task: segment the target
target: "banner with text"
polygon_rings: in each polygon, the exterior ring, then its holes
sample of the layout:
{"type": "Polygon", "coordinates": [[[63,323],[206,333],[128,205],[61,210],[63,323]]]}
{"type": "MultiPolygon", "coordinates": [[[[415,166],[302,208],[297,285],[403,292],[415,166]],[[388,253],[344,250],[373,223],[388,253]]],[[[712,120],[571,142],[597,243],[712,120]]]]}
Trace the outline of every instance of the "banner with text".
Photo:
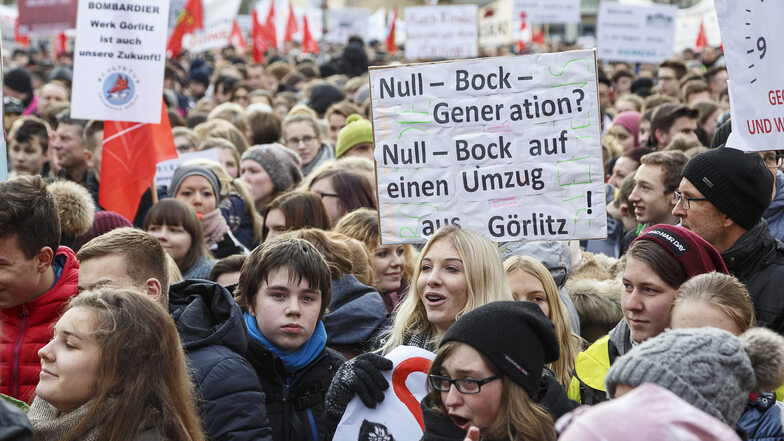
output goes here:
{"type": "Polygon", "coordinates": [[[327,11],[327,27],[324,36],[324,42],[346,45],[350,36],[358,36],[365,40],[368,29],[368,23],[372,12],[366,8],[329,8],[327,11]]]}
{"type": "Polygon", "coordinates": [[[480,233],[494,241],[587,239],[606,237],[606,219],[597,91],[595,50],[407,65],[370,69],[370,77],[380,222],[383,244],[424,242],[440,225],[455,224],[480,233]]]}
{"type": "Polygon", "coordinates": [[[72,100],[71,113],[72,118],[153,123],[160,123],[160,113],[149,110],[159,108],[163,89],[163,83],[168,12],[168,3],[154,0],[105,0],[101,2],[84,1],[79,3],[75,49],[72,97],[80,97],[72,100]]]}
{"type": "Polygon", "coordinates": [[[658,63],[674,56],[674,40],[676,25],[677,5],[631,5],[605,2],[599,4],[599,12],[597,20],[597,30],[598,58],[604,60],[649,63],[658,63]]]}
{"type": "Polygon", "coordinates": [[[779,21],[784,14],[784,2],[742,2],[723,0],[715,0],[716,7],[729,77],[729,92],[731,107],[732,130],[726,146],[748,151],[778,150],[784,148],[784,86],[780,73],[784,67],[784,52],[776,49],[784,46],[784,29],[779,21]]]}
{"type": "Polygon", "coordinates": [[[40,34],[52,35],[76,27],[77,9],[78,0],[18,0],[19,22],[19,31],[21,35],[40,34]]]}
{"type": "Polygon", "coordinates": [[[581,19],[581,4],[580,0],[514,0],[514,11],[515,17],[520,17],[520,13],[525,13],[528,23],[580,23],[581,19]]]}
{"type": "Polygon", "coordinates": [[[186,34],[183,39],[183,47],[192,52],[197,53],[213,49],[221,48],[228,45],[234,21],[237,15],[240,6],[241,0],[202,0],[203,8],[204,28],[199,30],[192,34],[186,34]]]}
{"type": "Polygon", "coordinates": [[[385,399],[374,409],[368,409],[357,395],[350,401],[337,427],[334,438],[336,440],[417,440],[422,437],[424,429],[423,414],[419,403],[427,393],[427,373],[435,354],[420,348],[409,346],[399,346],[385,356],[393,362],[393,370],[382,372],[390,387],[385,392],[385,399]]]}
{"type": "Polygon", "coordinates": [[[404,11],[406,27],[405,59],[412,60],[451,59],[476,57],[478,53],[478,6],[474,4],[465,5],[427,6],[406,7],[404,11]]]}

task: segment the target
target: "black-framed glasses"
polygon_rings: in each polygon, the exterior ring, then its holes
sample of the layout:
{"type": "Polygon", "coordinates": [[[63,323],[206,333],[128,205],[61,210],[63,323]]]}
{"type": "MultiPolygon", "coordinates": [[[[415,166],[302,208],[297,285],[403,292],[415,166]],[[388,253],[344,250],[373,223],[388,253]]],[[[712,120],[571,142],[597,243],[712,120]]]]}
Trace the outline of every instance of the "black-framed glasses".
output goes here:
{"type": "Polygon", "coordinates": [[[434,389],[443,392],[449,392],[451,385],[455,385],[459,393],[468,394],[478,394],[481,390],[481,386],[492,381],[500,378],[499,376],[495,375],[482,379],[469,379],[471,378],[454,379],[445,376],[429,375],[428,377],[431,385],[434,389]]]}
{"type": "Polygon", "coordinates": [[[763,159],[767,167],[771,169],[776,169],[780,167],[784,164],[784,155],[777,153],[769,152],[764,153],[760,153],[760,155],[763,159]]]}
{"type": "Polygon", "coordinates": [[[692,198],[684,196],[678,191],[675,191],[676,203],[681,203],[684,210],[690,209],[691,202],[698,201],[708,201],[708,198],[692,198]]]}
{"type": "Polygon", "coordinates": [[[316,193],[323,199],[325,197],[333,197],[340,198],[340,195],[333,193],[329,193],[320,192],[316,193]]]}

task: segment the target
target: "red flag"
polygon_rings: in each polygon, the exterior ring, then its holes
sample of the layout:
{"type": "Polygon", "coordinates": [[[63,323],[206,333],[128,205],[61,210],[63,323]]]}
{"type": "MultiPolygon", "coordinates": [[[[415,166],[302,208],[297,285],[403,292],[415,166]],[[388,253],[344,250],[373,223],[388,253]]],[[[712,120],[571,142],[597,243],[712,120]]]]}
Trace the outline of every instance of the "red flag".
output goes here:
{"type": "Polygon", "coordinates": [[[264,27],[264,34],[269,47],[273,47],[277,50],[277,36],[275,22],[275,12],[274,5],[275,1],[271,0],[270,4],[270,8],[264,27]]]}
{"type": "Polygon", "coordinates": [[[319,46],[317,41],[313,37],[310,31],[307,19],[307,15],[303,15],[303,35],[302,48],[303,52],[308,53],[319,54],[319,46]]]}
{"type": "Polygon", "coordinates": [[[524,40],[522,35],[525,30],[527,26],[527,16],[526,12],[520,12],[521,22],[521,26],[519,32],[518,45],[518,49],[519,53],[523,53],[526,48],[526,44],[524,40]]]}
{"type": "Polygon", "coordinates": [[[545,45],[545,39],[543,31],[541,27],[540,27],[535,30],[531,41],[540,45],[545,45]]]}
{"type": "Polygon", "coordinates": [[[293,35],[299,31],[298,25],[296,19],[293,9],[293,5],[289,1],[289,14],[285,31],[284,42],[293,42],[293,35]]]}
{"type": "Polygon", "coordinates": [[[251,32],[251,38],[253,43],[252,52],[252,57],[255,63],[264,63],[264,54],[266,50],[266,44],[264,41],[263,29],[258,21],[258,15],[255,9],[251,9],[251,16],[252,21],[251,32]]]}
{"type": "Polygon", "coordinates": [[[698,35],[695,44],[695,48],[699,50],[702,50],[707,44],[707,37],[705,32],[704,23],[701,19],[698,35]]]}
{"type": "Polygon", "coordinates": [[[30,45],[30,41],[29,37],[25,35],[21,35],[19,32],[19,21],[17,17],[15,20],[15,25],[14,29],[15,35],[15,42],[25,47],[27,47],[30,45]]]}
{"type": "Polygon", "coordinates": [[[201,0],[188,0],[183,10],[179,15],[177,24],[170,38],[166,48],[167,54],[171,57],[177,57],[182,48],[182,40],[184,35],[195,32],[193,31],[203,28],[203,13],[201,0]]]}
{"type": "Polygon", "coordinates": [[[59,56],[66,53],[67,45],[67,38],[64,32],[60,32],[55,38],[55,43],[54,47],[56,56],[60,57],[59,56]]]}
{"type": "Polygon", "coordinates": [[[142,195],[153,182],[157,162],[178,157],[165,104],[162,102],[161,124],[155,124],[109,121],[104,121],[104,139],[102,145],[102,157],[100,174],[99,203],[105,210],[117,212],[127,219],[134,219],[142,195]]]}
{"type": "Polygon", "coordinates": [[[386,45],[388,53],[392,54],[397,51],[397,46],[395,40],[395,31],[397,16],[397,11],[398,10],[394,9],[393,14],[393,18],[391,23],[389,32],[388,36],[386,40],[386,45]]]}
{"type": "Polygon", "coordinates": [[[233,24],[232,31],[230,35],[229,40],[230,44],[236,49],[238,53],[243,54],[247,51],[247,42],[238,23],[236,19],[234,19],[233,24]]]}

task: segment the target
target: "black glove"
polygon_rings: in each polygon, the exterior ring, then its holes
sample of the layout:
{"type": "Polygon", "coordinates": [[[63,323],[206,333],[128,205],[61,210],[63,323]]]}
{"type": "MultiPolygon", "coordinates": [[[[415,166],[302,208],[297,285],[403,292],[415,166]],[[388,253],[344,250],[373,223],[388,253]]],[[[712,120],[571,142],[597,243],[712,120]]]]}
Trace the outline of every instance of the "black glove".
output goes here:
{"type": "Polygon", "coordinates": [[[381,372],[392,369],[393,365],[392,361],[374,353],[365,353],[347,362],[340,367],[334,377],[325,398],[326,410],[325,414],[332,433],[339,422],[348,404],[355,394],[359,396],[365,406],[374,409],[384,398],[384,391],[389,388],[389,384],[381,372]]]}

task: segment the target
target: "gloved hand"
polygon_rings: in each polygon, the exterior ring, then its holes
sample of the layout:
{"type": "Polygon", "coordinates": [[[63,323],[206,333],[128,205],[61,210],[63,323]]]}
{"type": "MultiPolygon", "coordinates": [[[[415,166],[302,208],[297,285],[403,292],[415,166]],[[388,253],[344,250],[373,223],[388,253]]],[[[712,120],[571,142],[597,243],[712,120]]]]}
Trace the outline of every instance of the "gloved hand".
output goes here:
{"type": "Polygon", "coordinates": [[[384,398],[384,391],[389,388],[389,384],[381,372],[392,369],[393,365],[392,361],[374,353],[365,353],[343,364],[338,370],[325,397],[326,413],[327,421],[332,433],[339,422],[348,404],[355,394],[359,396],[365,406],[374,409],[384,398]]]}

